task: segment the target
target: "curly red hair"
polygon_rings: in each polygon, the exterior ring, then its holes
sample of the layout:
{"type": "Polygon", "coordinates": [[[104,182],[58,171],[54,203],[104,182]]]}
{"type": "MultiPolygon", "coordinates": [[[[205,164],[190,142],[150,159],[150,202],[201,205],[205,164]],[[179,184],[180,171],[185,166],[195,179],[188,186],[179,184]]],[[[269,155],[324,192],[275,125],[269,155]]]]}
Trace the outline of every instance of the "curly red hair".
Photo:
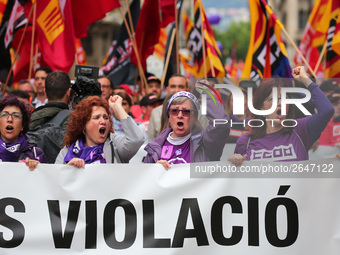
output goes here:
{"type": "Polygon", "coordinates": [[[111,117],[110,108],[108,102],[104,100],[97,96],[91,96],[85,99],[84,99],[77,105],[75,109],[70,116],[70,118],[66,132],[66,135],[63,140],[63,144],[68,147],[73,143],[80,138],[84,138],[83,130],[84,130],[87,123],[90,120],[94,106],[103,107],[106,111],[109,117],[109,120],[111,125],[110,129],[110,133],[113,133],[113,122],[111,117]]]}

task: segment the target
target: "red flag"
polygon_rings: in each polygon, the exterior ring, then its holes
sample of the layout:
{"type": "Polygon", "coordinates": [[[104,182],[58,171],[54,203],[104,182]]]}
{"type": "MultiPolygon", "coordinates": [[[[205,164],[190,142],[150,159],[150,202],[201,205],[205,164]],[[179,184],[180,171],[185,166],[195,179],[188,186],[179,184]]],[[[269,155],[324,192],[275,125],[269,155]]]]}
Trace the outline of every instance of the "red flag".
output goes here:
{"type": "Polygon", "coordinates": [[[82,38],[87,36],[87,27],[94,22],[105,17],[106,13],[112,10],[121,6],[119,0],[71,0],[73,20],[76,38],[82,38]]]}
{"type": "Polygon", "coordinates": [[[166,27],[169,24],[175,20],[175,0],[162,0],[161,2],[160,0],[161,18],[161,25],[162,27],[166,27]]]}
{"type": "Polygon", "coordinates": [[[3,16],[5,11],[8,0],[0,0],[0,24],[1,26],[3,16]]]}
{"type": "MultiPolygon", "coordinates": [[[[42,65],[48,65],[53,70],[59,70],[68,73],[75,59],[75,42],[71,9],[71,5],[69,0],[64,1],[52,0],[46,0],[44,1],[36,1],[37,7],[36,13],[37,43],[41,51],[42,56],[42,65]]],[[[25,14],[29,12],[32,7],[32,3],[30,1],[24,6],[25,10],[25,14]]]]}
{"type": "MultiPolygon", "coordinates": [[[[326,39],[326,33],[329,26],[329,20],[331,8],[330,1],[328,0],[316,0],[307,22],[301,42],[299,46],[300,51],[314,71],[318,60],[320,56],[319,52],[318,47],[323,45],[326,39]]],[[[304,65],[301,57],[297,52],[294,58],[295,65],[304,65]]],[[[320,64],[316,73],[322,73],[324,68],[320,64]]]]}
{"type": "MultiPolygon", "coordinates": [[[[13,67],[13,82],[18,82],[23,79],[27,79],[29,76],[30,56],[31,48],[32,26],[29,26],[26,31],[25,35],[23,39],[22,44],[18,53],[17,61],[13,67]]],[[[18,45],[22,36],[24,28],[22,28],[16,32],[15,35],[14,39],[12,43],[12,47],[15,51],[16,50],[18,49],[18,45]]],[[[37,63],[33,63],[31,72],[33,75],[34,71],[34,68],[40,66],[41,61],[40,56],[42,55],[38,52],[37,51],[37,56],[33,56],[33,60],[37,60],[37,63]]]]}
{"type": "MultiPolygon", "coordinates": [[[[159,1],[149,0],[145,0],[141,10],[139,18],[136,29],[135,37],[139,51],[141,63],[145,72],[146,68],[146,60],[148,56],[153,54],[154,46],[158,42],[160,31],[161,24],[159,10],[159,1]]],[[[131,57],[131,62],[137,66],[138,64],[136,56],[133,50],[131,57]]]]}
{"type": "Polygon", "coordinates": [[[175,2],[177,6],[176,5],[177,10],[180,10],[183,2],[183,0],[160,0],[161,18],[161,27],[165,27],[172,22],[175,21],[175,2]]]}

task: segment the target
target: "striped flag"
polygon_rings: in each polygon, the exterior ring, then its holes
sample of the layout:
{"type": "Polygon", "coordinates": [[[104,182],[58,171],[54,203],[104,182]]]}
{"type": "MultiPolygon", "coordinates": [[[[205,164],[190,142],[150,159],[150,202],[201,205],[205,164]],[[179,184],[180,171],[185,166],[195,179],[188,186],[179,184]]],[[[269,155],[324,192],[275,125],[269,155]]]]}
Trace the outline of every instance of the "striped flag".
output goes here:
{"type": "Polygon", "coordinates": [[[76,38],[75,41],[76,52],[77,64],[80,65],[87,65],[86,56],[86,54],[84,50],[80,39],[78,38],[76,38]]]}
{"type": "Polygon", "coordinates": [[[258,83],[261,78],[268,78],[277,75],[281,77],[291,77],[291,70],[289,63],[285,46],[281,37],[281,31],[283,27],[279,20],[278,20],[265,0],[249,0],[250,13],[251,19],[251,33],[248,51],[243,71],[241,77],[244,78],[249,78],[258,83]]]}
{"type": "Polygon", "coordinates": [[[27,20],[24,14],[24,9],[22,5],[20,4],[18,0],[16,0],[13,6],[10,17],[8,23],[5,38],[5,47],[8,48],[13,39],[13,36],[17,30],[18,30],[22,27],[27,23],[27,20]]]}
{"type": "Polygon", "coordinates": [[[340,4],[340,0],[333,0],[331,7],[331,13],[328,17],[330,18],[329,27],[327,31],[327,44],[326,59],[326,63],[325,78],[340,78],[340,55],[335,51],[339,51],[340,44],[339,37],[339,28],[340,4]]]}
{"type": "Polygon", "coordinates": [[[332,47],[335,52],[339,55],[340,55],[340,14],[339,12],[335,28],[335,30],[332,42],[332,47]]]}
{"type": "Polygon", "coordinates": [[[163,60],[164,60],[165,55],[165,51],[168,34],[165,28],[161,28],[160,33],[159,39],[158,43],[154,46],[154,50],[153,55],[155,55],[158,59],[163,60]]]}
{"type": "Polygon", "coordinates": [[[182,56],[181,58],[184,68],[198,78],[203,78],[206,76],[213,76],[217,78],[222,78],[226,76],[226,72],[223,64],[221,58],[221,54],[218,48],[215,37],[205,13],[205,11],[201,0],[194,0],[194,13],[195,19],[193,24],[186,15],[184,18],[185,29],[186,31],[187,47],[190,52],[190,56],[187,58],[182,56]],[[205,52],[203,52],[203,41],[204,39],[205,52]],[[204,65],[204,59],[203,54],[205,55],[205,68],[204,65]],[[203,28],[203,39],[201,30],[203,28]]]}
{"type": "MultiPolygon", "coordinates": [[[[133,84],[135,79],[136,67],[131,63],[130,57],[132,50],[132,43],[126,28],[124,21],[120,27],[119,31],[116,36],[111,45],[102,63],[100,70],[100,75],[105,75],[109,77],[112,82],[116,85],[123,84],[133,84]]],[[[125,18],[127,21],[129,27],[133,26],[135,29],[136,27],[140,12],[140,0],[133,0],[130,4],[130,9],[132,20],[132,24],[130,24],[128,13],[126,13],[125,18]]]]}

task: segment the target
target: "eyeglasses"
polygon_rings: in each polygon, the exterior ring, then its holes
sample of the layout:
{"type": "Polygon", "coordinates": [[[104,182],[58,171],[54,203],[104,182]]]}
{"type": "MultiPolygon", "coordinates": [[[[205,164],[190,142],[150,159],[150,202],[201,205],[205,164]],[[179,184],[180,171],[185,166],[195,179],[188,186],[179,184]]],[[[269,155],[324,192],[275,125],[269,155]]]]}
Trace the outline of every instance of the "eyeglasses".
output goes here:
{"type": "Polygon", "coordinates": [[[11,119],[18,120],[22,119],[22,113],[16,112],[10,113],[6,111],[1,111],[0,114],[0,118],[6,118],[6,119],[10,116],[13,118],[11,119]]]}
{"type": "Polygon", "coordinates": [[[171,115],[176,116],[178,116],[179,112],[182,112],[182,115],[186,117],[190,116],[191,112],[191,110],[189,109],[181,109],[183,110],[177,109],[170,109],[169,111],[171,115]]]}

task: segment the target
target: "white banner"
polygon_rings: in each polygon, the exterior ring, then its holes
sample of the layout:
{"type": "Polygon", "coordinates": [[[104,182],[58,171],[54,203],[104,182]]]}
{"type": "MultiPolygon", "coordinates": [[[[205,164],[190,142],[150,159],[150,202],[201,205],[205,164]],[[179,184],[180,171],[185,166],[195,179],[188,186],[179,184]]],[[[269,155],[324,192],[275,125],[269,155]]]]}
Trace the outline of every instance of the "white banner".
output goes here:
{"type": "MultiPolygon", "coordinates": [[[[15,254],[49,255],[60,254],[146,254],[197,254],[244,254],[261,255],[266,254],[285,255],[289,254],[328,255],[340,255],[340,178],[335,178],[340,168],[340,160],[334,158],[319,162],[312,161],[294,163],[303,167],[296,169],[311,169],[311,164],[315,164],[313,171],[318,171],[318,164],[326,164],[326,175],[310,176],[310,171],[303,170],[305,177],[293,178],[289,175],[285,178],[208,178],[204,175],[191,178],[198,164],[186,165],[175,165],[167,172],[160,164],[126,164],[86,165],[85,169],[77,169],[71,166],[39,164],[35,171],[31,171],[22,163],[0,163],[0,255],[15,254]]],[[[280,163],[284,168],[291,163],[280,163]]],[[[248,161],[245,166],[256,165],[248,161]]]]}

